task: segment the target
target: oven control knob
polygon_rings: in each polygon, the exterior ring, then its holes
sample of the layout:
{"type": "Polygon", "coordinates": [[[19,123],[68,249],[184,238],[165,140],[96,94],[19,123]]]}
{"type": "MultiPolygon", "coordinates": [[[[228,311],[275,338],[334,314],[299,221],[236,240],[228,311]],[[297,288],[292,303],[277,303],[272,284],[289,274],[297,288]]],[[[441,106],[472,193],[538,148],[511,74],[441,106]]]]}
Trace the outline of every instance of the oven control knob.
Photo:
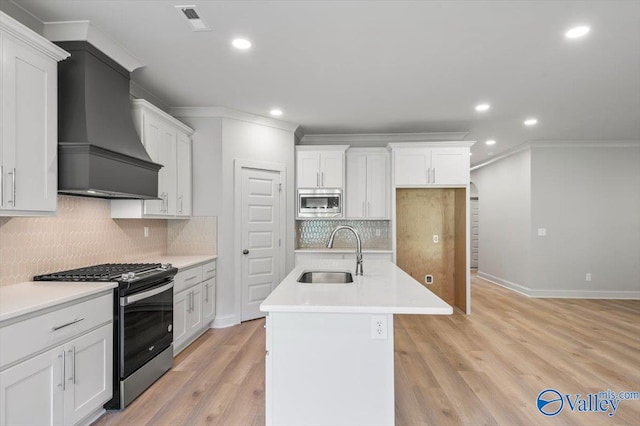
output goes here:
{"type": "Polygon", "coordinates": [[[169,324],[168,327],[168,332],[171,332],[172,330],[172,324],[169,324]]]}
{"type": "Polygon", "coordinates": [[[170,268],[171,266],[171,264],[169,263],[163,263],[165,264],[161,264],[160,269],[161,269],[165,270],[170,268]]]}

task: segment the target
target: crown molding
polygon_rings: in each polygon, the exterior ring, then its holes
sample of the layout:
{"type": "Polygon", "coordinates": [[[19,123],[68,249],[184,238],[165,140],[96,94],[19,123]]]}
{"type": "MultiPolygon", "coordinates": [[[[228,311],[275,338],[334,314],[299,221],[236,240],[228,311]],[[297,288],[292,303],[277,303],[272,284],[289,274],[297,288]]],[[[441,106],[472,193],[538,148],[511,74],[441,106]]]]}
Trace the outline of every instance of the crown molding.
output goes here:
{"type": "Polygon", "coordinates": [[[149,111],[156,115],[189,136],[193,135],[195,132],[194,130],[166,112],[146,100],[142,99],[135,99],[131,101],[133,110],[141,109],[144,110],[149,111]]]}
{"type": "Polygon", "coordinates": [[[206,107],[172,107],[170,110],[172,115],[176,117],[201,117],[224,118],[247,122],[288,131],[295,132],[299,125],[258,115],[253,114],[240,111],[225,107],[217,106],[210,106],[206,107]]]}
{"type": "Polygon", "coordinates": [[[135,69],[145,66],[142,62],[119,45],[105,33],[100,30],[88,20],[82,20],[80,21],[48,22],[44,22],[44,36],[48,39],[55,42],[70,41],[86,41],[108,56],[131,73],[135,69]]]}
{"type": "Polygon", "coordinates": [[[466,147],[470,148],[476,141],[453,141],[443,141],[421,142],[396,142],[387,144],[388,149],[407,148],[422,148],[445,147],[466,147]]]}
{"type": "Polygon", "coordinates": [[[432,133],[382,133],[360,134],[305,134],[301,139],[301,143],[306,144],[336,144],[340,143],[349,144],[369,143],[381,145],[380,144],[407,142],[449,141],[459,141],[465,138],[468,132],[436,132],[432,133]]]}
{"type": "Polygon", "coordinates": [[[533,149],[541,148],[560,149],[572,148],[573,149],[598,148],[617,148],[640,147],[640,140],[552,140],[539,140],[524,143],[503,152],[486,161],[474,165],[469,169],[472,171],[509,157],[521,152],[533,149]]]}
{"type": "Polygon", "coordinates": [[[69,53],[52,43],[48,40],[27,27],[3,12],[0,11],[0,29],[11,35],[26,44],[50,58],[56,61],[60,61],[65,59],[71,55],[69,53]]]}

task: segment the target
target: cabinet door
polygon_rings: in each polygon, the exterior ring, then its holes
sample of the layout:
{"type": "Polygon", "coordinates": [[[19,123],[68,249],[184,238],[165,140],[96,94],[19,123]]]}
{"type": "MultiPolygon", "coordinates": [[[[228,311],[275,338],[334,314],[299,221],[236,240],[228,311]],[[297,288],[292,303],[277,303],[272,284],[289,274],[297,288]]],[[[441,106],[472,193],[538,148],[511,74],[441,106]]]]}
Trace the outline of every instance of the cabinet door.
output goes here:
{"type": "Polygon", "coordinates": [[[378,218],[385,219],[389,217],[388,198],[390,184],[388,181],[388,154],[369,154],[367,157],[366,182],[366,196],[367,200],[366,209],[366,217],[371,218],[378,218]]]}
{"type": "Polygon", "coordinates": [[[176,163],[177,185],[176,214],[179,216],[191,216],[192,184],[192,170],[191,141],[187,136],[181,133],[177,133],[177,159],[176,163]]]}
{"type": "Polygon", "coordinates": [[[112,397],[113,385],[113,349],[112,344],[113,336],[112,325],[108,324],[78,338],[65,345],[66,359],[65,377],[67,388],[64,397],[64,424],[75,424],[99,408],[112,397]]]}
{"type": "Polygon", "coordinates": [[[57,63],[47,58],[3,33],[2,38],[2,146],[2,188],[1,209],[40,212],[55,212],[57,203],[57,63]]]}
{"type": "Polygon", "coordinates": [[[191,288],[191,310],[189,319],[188,328],[187,334],[191,336],[197,333],[202,329],[203,325],[203,309],[202,311],[203,297],[202,291],[203,287],[201,283],[191,288]]]}
{"type": "Polygon", "coordinates": [[[329,188],[344,188],[344,167],[345,155],[344,151],[322,151],[320,158],[321,162],[320,171],[320,182],[322,187],[329,188]]]}
{"type": "Polygon", "coordinates": [[[215,318],[215,276],[202,283],[203,289],[203,321],[205,327],[215,318]]]}
{"type": "Polygon", "coordinates": [[[0,425],[58,425],[63,423],[63,380],[63,348],[60,347],[34,357],[0,373],[0,425]]]}
{"type": "Polygon", "coordinates": [[[394,154],[394,174],[396,186],[413,185],[425,185],[428,183],[427,168],[430,163],[430,149],[415,148],[417,149],[407,148],[409,149],[397,149],[394,154]]]}
{"type": "Polygon", "coordinates": [[[315,188],[320,186],[320,152],[304,151],[298,151],[296,158],[296,184],[297,188],[315,188]]]}
{"type": "Polygon", "coordinates": [[[347,190],[344,196],[345,200],[347,218],[354,219],[366,217],[367,199],[367,156],[363,154],[354,154],[352,155],[347,155],[347,190]]]}
{"type": "Polygon", "coordinates": [[[439,185],[446,184],[457,184],[464,185],[469,184],[470,178],[470,168],[469,149],[465,148],[433,148],[431,157],[432,177],[432,182],[439,185]]]}
{"type": "MultiPolygon", "coordinates": [[[[162,164],[160,161],[160,153],[162,128],[160,123],[147,114],[142,114],[142,140],[149,155],[154,162],[162,164]]],[[[163,200],[150,200],[144,201],[144,213],[150,215],[160,215],[164,214],[165,201],[163,200]]],[[[161,187],[159,178],[158,194],[161,195],[165,190],[161,187]]],[[[160,170],[160,174],[161,174],[164,167],[160,170]]]]}
{"type": "Polygon", "coordinates": [[[190,307],[188,294],[192,290],[188,289],[174,295],[173,332],[174,350],[174,354],[177,353],[175,348],[179,348],[188,338],[187,331],[187,327],[189,323],[190,307]]]}
{"type": "Polygon", "coordinates": [[[160,138],[159,153],[159,163],[163,165],[159,173],[159,194],[164,200],[164,205],[163,214],[171,216],[175,215],[177,210],[177,188],[176,167],[177,145],[177,132],[173,129],[167,127],[163,127],[160,138]]]}

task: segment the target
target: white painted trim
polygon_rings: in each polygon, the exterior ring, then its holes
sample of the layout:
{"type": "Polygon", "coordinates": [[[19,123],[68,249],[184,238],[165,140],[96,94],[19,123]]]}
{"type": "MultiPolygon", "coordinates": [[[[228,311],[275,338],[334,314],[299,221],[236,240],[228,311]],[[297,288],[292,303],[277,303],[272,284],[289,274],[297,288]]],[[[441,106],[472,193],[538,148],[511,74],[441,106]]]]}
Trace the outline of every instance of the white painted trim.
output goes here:
{"type": "Polygon", "coordinates": [[[99,29],[88,20],[80,20],[78,21],[44,22],[44,36],[52,41],[86,41],[108,56],[130,72],[145,65],[138,59],[117,43],[110,37],[99,29]]]}
{"type": "Polygon", "coordinates": [[[295,152],[302,151],[345,151],[349,149],[349,145],[321,145],[323,146],[317,145],[295,145],[295,152]]]}
{"type": "Polygon", "coordinates": [[[449,148],[456,147],[466,147],[470,148],[476,141],[455,141],[432,141],[410,142],[390,143],[386,146],[391,150],[399,148],[440,148],[445,147],[449,148]]]}
{"type": "Polygon", "coordinates": [[[235,314],[231,314],[227,315],[221,316],[216,316],[210,327],[211,328],[225,328],[240,324],[240,322],[237,318],[235,314]]]}
{"type": "Polygon", "coordinates": [[[619,291],[589,290],[574,290],[540,289],[532,289],[486,273],[478,271],[477,276],[486,281],[516,292],[530,298],[564,298],[587,299],[619,299],[640,300],[640,291],[619,291]]]}
{"type": "Polygon", "coordinates": [[[462,140],[469,132],[439,132],[437,133],[382,133],[360,134],[312,134],[304,135],[301,139],[302,144],[334,144],[338,143],[351,144],[356,144],[360,142],[381,143],[414,142],[462,140]]]}
{"type": "Polygon", "coordinates": [[[88,417],[86,417],[78,423],[79,425],[88,426],[92,424],[96,421],[106,413],[106,411],[102,406],[91,413],[86,416],[88,417]]]}
{"type": "Polygon", "coordinates": [[[22,24],[5,13],[0,11],[0,30],[1,30],[16,38],[27,45],[57,62],[68,58],[70,54],[43,37],[22,24]]]}
{"type": "Polygon", "coordinates": [[[297,124],[240,111],[220,106],[210,106],[206,107],[171,107],[171,115],[178,117],[202,117],[227,118],[284,130],[295,132],[299,125],[297,124]]]}
{"type": "Polygon", "coordinates": [[[279,163],[255,161],[256,160],[234,159],[234,218],[233,222],[234,232],[233,260],[234,282],[234,315],[240,323],[242,316],[242,256],[241,252],[242,240],[242,223],[241,219],[242,203],[242,193],[241,182],[243,168],[255,169],[276,172],[280,172],[280,181],[282,185],[282,189],[280,199],[280,224],[279,237],[282,242],[279,254],[280,258],[279,277],[279,283],[285,278],[288,233],[286,224],[287,212],[286,208],[287,178],[286,165],[279,163]]]}
{"type": "Polygon", "coordinates": [[[131,101],[133,110],[141,109],[147,112],[150,112],[157,116],[161,119],[167,122],[172,126],[176,128],[191,137],[195,132],[193,129],[186,125],[156,106],[147,101],[143,99],[135,99],[131,101]]]}
{"type": "Polygon", "coordinates": [[[503,152],[486,161],[474,165],[469,169],[472,171],[509,157],[521,152],[535,148],[606,148],[615,148],[640,147],[640,140],[611,140],[607,141],[597,140],[570,140],[560,141],[547,140],[543,141],[536,141],[526,142],[503,152]]]}

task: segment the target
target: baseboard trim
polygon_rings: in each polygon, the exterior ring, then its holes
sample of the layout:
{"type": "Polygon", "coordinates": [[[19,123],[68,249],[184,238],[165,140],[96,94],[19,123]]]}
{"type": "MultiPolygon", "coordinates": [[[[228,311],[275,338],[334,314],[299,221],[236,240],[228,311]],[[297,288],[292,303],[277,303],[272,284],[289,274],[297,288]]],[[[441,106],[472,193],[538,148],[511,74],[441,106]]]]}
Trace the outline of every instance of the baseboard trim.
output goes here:
{"type": "Polygon", "coordinates": [[[211,328],[225,328],[240,324],[240,322],[236,320],[236,316],[233,314],[222,316],[216,316],[210,327],[211,328]]]}
{"type": "Polygon", "coordinates": [[[640,300],[640,291],[614,291],[592,290],[574,290],[532,289],[486,273],[478,271],[477,276],[484,280],[532,298],[564,298],[587,299],[610,299],[633,300],[640,300]]]}

